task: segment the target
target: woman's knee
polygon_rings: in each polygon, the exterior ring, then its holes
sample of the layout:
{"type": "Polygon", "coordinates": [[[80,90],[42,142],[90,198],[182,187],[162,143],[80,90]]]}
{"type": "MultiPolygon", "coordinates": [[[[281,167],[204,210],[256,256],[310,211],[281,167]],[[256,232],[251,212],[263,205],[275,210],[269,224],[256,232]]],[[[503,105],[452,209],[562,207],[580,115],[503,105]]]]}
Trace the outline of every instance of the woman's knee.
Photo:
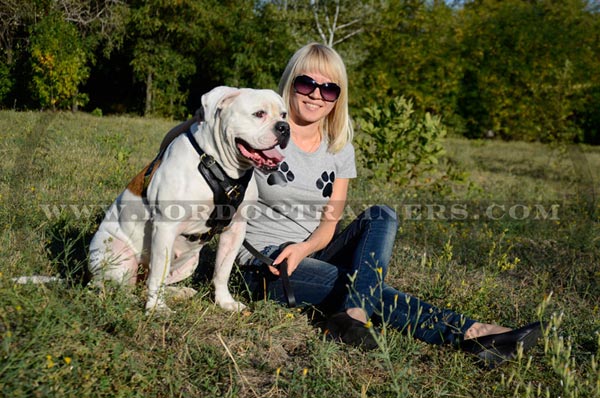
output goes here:
{"type": "Polygon", "coordinates": [[[386,205],[373,205],[364,211],[365,218],[371,222],[375,222],[386,226],[395,231],[398,227],[398,219],[396,211],[392,208],[386,205]]]}

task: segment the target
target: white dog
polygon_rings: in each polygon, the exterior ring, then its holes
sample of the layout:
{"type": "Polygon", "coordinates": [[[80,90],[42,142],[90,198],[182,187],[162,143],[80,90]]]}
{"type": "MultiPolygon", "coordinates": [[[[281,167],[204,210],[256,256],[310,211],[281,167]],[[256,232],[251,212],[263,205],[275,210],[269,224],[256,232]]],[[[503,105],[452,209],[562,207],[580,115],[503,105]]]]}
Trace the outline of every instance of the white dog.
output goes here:
{"type": "Polygon", "coordinates": [[[259,90],[218,87],[202,96],[204,121],[191,124],[188,133],[176,134],[174,139],[155,161],[134,178],[111,206],[91,242],[89,268],[96,284],[108,279],[126,285],[134,284],[142,276],[147,277],[147,292],[146,311],[170,311],[165,302],[165,286],[182,280],[190,276],[197,266],[202,245],[216,233],[221,233],[217,251],[213,279],[216,303],[226,310],[241,311],[245,306],[232,298],[227,285],[235,257],[244,239],[246,223],[239,209],[235,211],[236,205],[243,199],[241,206],[257,199],[257,191],[252,174],[253,167],[272,169],[284,158],[275,146],[286,147],[290,134],[285,106],[280,96],[270,90],[259,90]],[[215,186],[222,191],[216,196],[238,199],[232,208],[232,202],[226,202],[222,209],[233,210],[233,218],[222,215],[228,211],[216,211],[215,186]],[[201,156],[202,151],[209,156],[201,156]]]}

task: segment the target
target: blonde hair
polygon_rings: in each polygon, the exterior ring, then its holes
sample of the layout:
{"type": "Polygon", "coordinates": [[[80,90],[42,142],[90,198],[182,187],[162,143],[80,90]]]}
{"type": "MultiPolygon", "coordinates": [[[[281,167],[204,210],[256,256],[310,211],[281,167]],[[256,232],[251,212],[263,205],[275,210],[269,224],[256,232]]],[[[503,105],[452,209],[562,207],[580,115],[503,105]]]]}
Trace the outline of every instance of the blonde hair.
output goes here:
{"type": "Polygon", "coordinates": [[[353,128],[349,117],[348,106],[348,80],[344,62],[338,53],[332,48],[319,43],[311,43],[299,49],[291,58],[284,71],[279,84],[279,92],[288,108],[290,108],[290,98],[294,94],[293,81],[297,75],[313,72],[319,73],[327,76],[340,86],[341,91],[332,111],[321,122],[320,130],[322,135],[326,135],[328,142],[328,150],[333,153],[339,152],[353,137],[353,128]]]}

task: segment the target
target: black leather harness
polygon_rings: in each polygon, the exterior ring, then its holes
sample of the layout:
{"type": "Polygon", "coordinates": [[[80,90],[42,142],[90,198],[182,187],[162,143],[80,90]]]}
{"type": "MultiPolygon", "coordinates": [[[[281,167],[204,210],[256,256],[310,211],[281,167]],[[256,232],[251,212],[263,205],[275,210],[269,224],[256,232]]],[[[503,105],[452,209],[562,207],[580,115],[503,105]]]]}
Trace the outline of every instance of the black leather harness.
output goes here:
{"type": "MultiPolygon", "coordinates": [[[[238,179],[230,178],[213,157],[204,152],[195,139],[191,131],[191,127],[195,122],[202,123],[202,113],[198,112],[195,118],[189,120],[176,128],[187,137],[192,146],[199,155],[198,169],[213,192],[214,208],[205,224],[211,228],[208,232],[200,234],[183,234],[190,241],[206,242],[216,235],[221,233],[230,223],[244,197],[246,189],[253,174],[253,167],[238,179]]],[[[147,188],[154,170],[162,159],[168,146],[164,145],[156,157],[150,164],[144,175],[144,183],[142,193],[142,199],[147,205],[147,188]]]]}
{"type": "Polygon", "coordinates": [[[190,130],[189,129],[184,133],[200,157],[200,161],[198,165],[198,169],[210,187],[213,192],[214,203],[215,207],[207,221],[207,225],[211,228],[208,232],[202,234],[182,235],[191,241],[200,241],[204,242],[209,240],[214,236],[221,233],[230,223],[239,206],[244,198],[246,189],[253,174],[253,168],[251,168],[243,175],[238,179],[233,179],[228,176],[214,158],[203,151],[198,144],[190,130]]]}

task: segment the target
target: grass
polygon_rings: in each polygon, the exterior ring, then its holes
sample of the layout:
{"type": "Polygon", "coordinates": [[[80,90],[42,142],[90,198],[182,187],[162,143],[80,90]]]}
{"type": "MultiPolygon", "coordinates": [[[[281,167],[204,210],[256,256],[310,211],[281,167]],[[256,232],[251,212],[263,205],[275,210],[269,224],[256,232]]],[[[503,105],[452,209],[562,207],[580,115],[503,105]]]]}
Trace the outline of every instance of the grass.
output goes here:
{"type": "MultiPolygon", "coordinates": [[[[185,282],[200,290],[195,299],[171,305],[178,312],[166,320],[144,317],[142,286],[133,293],[109,289],[101,296],[81,286],[87,243],[98,224],[98,218],[136,172],[153,157],[161,138],[174,121],[64,113],[20,113],[1,110],[0,177],[0,395],[14,397],[48,396],[139,397],[195,396],[260,397],[469,397],[600,397],[600,306],[598,195],[600,150],[593,147],[558,148],[535,144],[449,139],[445,142],[449,161],[466,174],[466,183],[456,185],[450,194],[412,192],[362,181],[353,181],[348,215],[369,204],[385,203],[398,209],[402,221],[387,282],[442,307],[454,308],[474,318],[514,327],[540,318],[547,326],[544,339],[532,351],[491,373],[480,370],[469,356],[450,348],[430,346],[393,331],[387,331],[379,350],[368,353],[326,341],[303,313],[266,302],[251,303],[248,311],[238,314],[226,313],[215,306],[209,282],[201,278],[185,282]],[[29,274],[65,275],[69,282],[40,285],[15,285],[9,278],[29,274]]],[[[210,255],[203,265],[210,267],[210,255]]]]}

